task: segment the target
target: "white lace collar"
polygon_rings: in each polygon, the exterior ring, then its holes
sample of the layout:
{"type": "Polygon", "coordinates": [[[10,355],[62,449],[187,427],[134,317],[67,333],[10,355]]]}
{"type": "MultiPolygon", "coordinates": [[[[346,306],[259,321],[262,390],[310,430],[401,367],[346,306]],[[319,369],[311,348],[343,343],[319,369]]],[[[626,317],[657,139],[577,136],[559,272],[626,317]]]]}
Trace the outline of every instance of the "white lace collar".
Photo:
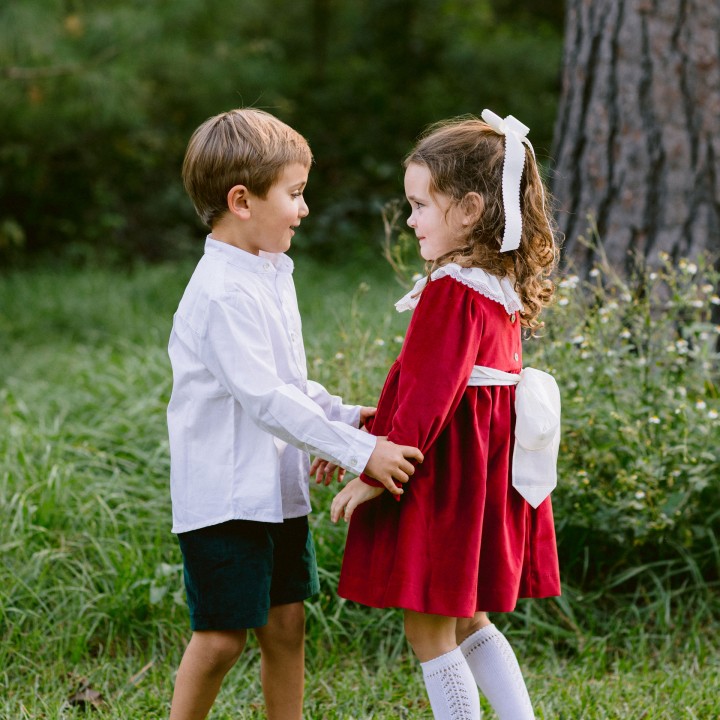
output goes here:
{"type": "MultiPolygon", "coordinates": [[[[485,297],[503,305],[508,314],[522,310],[522,304],[508,277],[500,279],[484,270],[476,267],[462,267],[454,263],[449,263],[435,270],[431,275],[432,281],[448,276],[473,289],[485,297]]],[[[399,300],[395,305],[398,312],[414,309],[418,303],[420,293],[424,288],[427,282],[427,276],[417,281],[413,289],[399,300]]]]}

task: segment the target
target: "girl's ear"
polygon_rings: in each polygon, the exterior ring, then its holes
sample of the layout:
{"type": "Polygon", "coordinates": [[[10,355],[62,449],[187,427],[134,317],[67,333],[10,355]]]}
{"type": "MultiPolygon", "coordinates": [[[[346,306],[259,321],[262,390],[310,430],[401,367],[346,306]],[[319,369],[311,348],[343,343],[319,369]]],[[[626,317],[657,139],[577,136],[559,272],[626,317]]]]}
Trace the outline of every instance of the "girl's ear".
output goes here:
{"type": "Polygon", "coordinates": [[[463,226],[470,226],[474,225],[478,222],[484,211],[485,205],[483,198],[478,192],[468,192],[461,201],[459,206],[461,213],[461,222],[463,226]]]}
{"type": "Polygon", "coordinates": [[[251,215],[248,200],[249,192],[245,186],[241,185],[235,185],[228,191],[227,198],[228,211],[239,219],[244,220],[249,219],[251,215]]]}

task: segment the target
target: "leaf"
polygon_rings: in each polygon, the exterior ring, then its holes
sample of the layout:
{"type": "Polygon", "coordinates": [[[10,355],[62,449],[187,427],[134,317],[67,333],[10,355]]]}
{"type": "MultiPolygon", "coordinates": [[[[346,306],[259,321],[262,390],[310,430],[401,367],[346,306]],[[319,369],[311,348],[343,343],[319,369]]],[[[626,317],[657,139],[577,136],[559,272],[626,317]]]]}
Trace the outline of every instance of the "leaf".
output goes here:
{"type": "Polygon", "coordinates": [[[106,702],[100,692],[91,688],[87,681],[83,680],[79,689],[68,698],[68,702],[71,706],[80,707],[85,710],[89,708],[99,709],[106,702]]]}

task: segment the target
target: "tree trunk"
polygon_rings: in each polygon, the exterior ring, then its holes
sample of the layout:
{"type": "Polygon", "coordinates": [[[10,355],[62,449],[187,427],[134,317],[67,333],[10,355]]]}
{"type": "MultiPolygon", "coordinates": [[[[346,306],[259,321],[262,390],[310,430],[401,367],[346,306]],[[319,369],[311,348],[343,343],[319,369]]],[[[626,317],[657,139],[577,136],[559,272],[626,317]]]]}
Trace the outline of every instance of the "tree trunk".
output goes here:
{"type": "Polygon", "coordinates": [[[553,155],[556,163],[552,185],[558,204],[558,224],[565,237],[565,254],[582,269],[592,264],[594,251],[578,240],[594,223],[609,260],[619,269],[629,270],[634,252],[651,265],[662,251],[673,257],[694,257],[708,249],[716,258],[720,251],[720,6],[719,0],[567,0],[562,98],[555,130],[553,155]]]}

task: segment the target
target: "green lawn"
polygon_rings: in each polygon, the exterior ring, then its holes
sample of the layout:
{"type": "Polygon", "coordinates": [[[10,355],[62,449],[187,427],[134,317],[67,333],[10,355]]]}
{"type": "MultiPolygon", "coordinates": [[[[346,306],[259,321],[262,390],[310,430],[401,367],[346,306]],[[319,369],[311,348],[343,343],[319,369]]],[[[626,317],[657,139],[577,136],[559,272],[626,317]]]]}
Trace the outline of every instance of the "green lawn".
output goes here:
{"type": "MultiPolygon", "coordinates": [[[[192,267],[137,268],[134,272],[46,270],[10,273],[0,277],[0,446],[0,719],[83,717],[83,702],[69,699],[80,690],[98,692],[96,718],[163,718],[167,715],[174,674],[188,631],[181,581],[180,556],[170,529],[168,458],[164,413],[171,383],[165,348],[173,311],[192,267]]],[[[720,718],[720,637],[716,575],[672,584],[659,568],[647,574],[658,590],[649,596],[617,586],[611,602],[600,589],[584,595],[570,576],[565,599],[521,604],[515,613],[495,618],[517,650],[540,719],[663,718],[720,718]]],[[[370,610],[340,601],[334,593],[345,529],[327,520],[331,490],[315,487],[312,520],[322,572],[322,594],[308,605],[307,718],[431,718],[419,671],[403,639],[399,612],[370,610]]],[[[373,402],[408,320],[392,311],[392,301],[404,292],[383,266],[328,269],[301,257],[295,259],[310,374],[355,402],[373,402]]],[[[254,643],[228,677],[211,718],[263,718],[254,643]]]]}

